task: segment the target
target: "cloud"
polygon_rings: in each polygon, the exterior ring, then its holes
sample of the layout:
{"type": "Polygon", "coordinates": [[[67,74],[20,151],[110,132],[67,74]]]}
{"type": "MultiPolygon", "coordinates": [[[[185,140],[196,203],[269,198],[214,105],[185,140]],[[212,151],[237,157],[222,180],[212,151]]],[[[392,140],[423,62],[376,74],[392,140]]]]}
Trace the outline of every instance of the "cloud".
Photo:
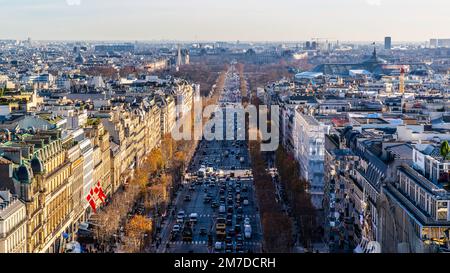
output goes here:
{"type": "Polygon", "coordinates": [[[381,0],[366,0],[366,3],[371,6],[381,6],[381,0]]]}

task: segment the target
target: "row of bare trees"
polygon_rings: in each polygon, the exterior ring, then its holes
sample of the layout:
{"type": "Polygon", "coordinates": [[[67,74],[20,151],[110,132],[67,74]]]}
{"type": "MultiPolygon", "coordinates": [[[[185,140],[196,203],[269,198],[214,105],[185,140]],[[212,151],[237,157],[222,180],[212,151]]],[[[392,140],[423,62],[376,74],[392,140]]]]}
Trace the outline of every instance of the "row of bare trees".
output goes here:
{"type": "MultiPolygon", "coordinates": [[[[136,200],[140,197],[145,188],[145,186],[148,181],[149,174],[150,156],[148,156],[145,160],[141,167],[136,170],[134,177],[126,188],[122,191],[115,193],[110,203],[105,207],[97,212],[95,218],[98,224],[95,229],[98,243],[103,244],[108,244],[125,222],[125,232],[127,229],[127,215],[131,212],[136,200]]],[[[124,249],[131,252],[136,252],[136,243],[137,238],[134,237],[135,233],[129,233],[127,231],[124,240],[124,249]]]]}
{"type": "Polygon", "coordinates": [[[154,73],[160,76],[164,76],[168,74],[177,77],[183,78],[190,81],[194,82],[200,85],[200,91],[202,96],[208,96],[210,91],[214,84],[217,84],[217,80],[218,76],[224,70],[224,66],[223,62],[213,63],[208,62],[199,60],[188,65],[184,65],[180,67],[179,71],[170,70],[168,71],[161,71],[154,73]]]}
{"type": "Polygon", "coordinates": [[[236,68],[238,72],[240,79],[240,89],[243,97],[247,97],[248,93],[247,81],[246,81],[244,73],[244,64],[240,63],[239,62],[236,66],[236,68]]]}
{"type": "Polygon", "coordinates": [[[292,211],[292,215],[298,224],[302,244],[307,248],[311,246],[311,243],[318,239],[320,235],[316,233],[317,229],[317,221],[316,223],[317,212],[311,201],[311,197],[308,191],[309,184],[306,180],[301,178],[299,171],[299,167],[293,157],[287,153],[281,145],[276,152],[276,164],[280,177],[280,181],[284,188],[286,193],[286,197],[292,211]]]}
{"type": "Polygon", "coordinates": [[[293,227],[291,219],[283,212],[281,204],[278,203],[276,199],[276,190],[271,177],[266,171],[267,165],[261,153],[259,141],[250,141],[249,145],[256,193],[259,206],[263,231],[264,245],[264,250],[271,253],[284,253],[291,252],[293,244],[292,237],[292,227],[293,227]]]}
{"type": "MultiPolygon", "coordinates": [[[[263,153],[261,150],[261,141],[249,140],[249,147],[252,164],[252,171],[254,180],[256,196],[258,201],[262,227],[263,231],[264,247],[264,251],[274,253],[288,253],[292,251],[293,243],[293,224],[291,220],[284,212],[281,204],[277,202],[276,193],[276,189],[271,177],[266,170],[267,166],[267,162],[264,160],[263,153]]],[[[259,110],[259,106],[261,102],[256,96],[252,96],[252,104],[259,110]]],[[[248,120],[246,120],[246,126],[247,136],[250,134],[248,130],[257,130],[260,128],[249,128],[248,120]]]]}

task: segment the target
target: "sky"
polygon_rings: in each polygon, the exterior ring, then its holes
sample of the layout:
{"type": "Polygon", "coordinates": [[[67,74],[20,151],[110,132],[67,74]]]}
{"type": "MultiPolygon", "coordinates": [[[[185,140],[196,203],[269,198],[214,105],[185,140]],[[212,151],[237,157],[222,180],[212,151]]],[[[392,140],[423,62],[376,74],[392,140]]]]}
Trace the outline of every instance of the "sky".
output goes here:
{"type": "Polygon", "coordinates": [[[393,41],[425,41],[431,38],[450,38],[450,0],[444,0],[126,0],[0,0],[0,39],[25,39],[29,37],[34,40],[129,40],[150,41],[154,40],[205,41],[301,41],[316,38],[345,41],[381,41],[386,36],[392,36],[393,41]]]}

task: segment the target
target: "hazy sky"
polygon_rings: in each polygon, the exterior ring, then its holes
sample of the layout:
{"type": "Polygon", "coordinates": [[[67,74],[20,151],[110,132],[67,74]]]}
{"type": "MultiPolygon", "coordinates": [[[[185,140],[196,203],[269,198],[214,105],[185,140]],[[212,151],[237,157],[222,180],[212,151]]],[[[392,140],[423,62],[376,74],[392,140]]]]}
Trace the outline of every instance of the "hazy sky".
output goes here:
{"type": "Polygon", "coordinates": [[[0,39],[25,39],[29,37],[35,40],[184,40],[234,40],[248,41],[279,40],[290,41],[306,40],[314,37],[327,38],[331,40],[380,41],[387,35],[393,36],[393,41],[423,41],[433,37],[450,38],[450,0],[444,0],[126,0],[0,0],[0,39]]]}

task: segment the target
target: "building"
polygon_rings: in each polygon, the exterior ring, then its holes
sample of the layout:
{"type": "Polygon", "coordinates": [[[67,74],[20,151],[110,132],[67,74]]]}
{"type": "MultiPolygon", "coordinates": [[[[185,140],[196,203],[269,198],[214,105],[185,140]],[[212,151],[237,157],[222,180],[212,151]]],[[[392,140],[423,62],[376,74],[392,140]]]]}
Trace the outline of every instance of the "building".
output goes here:
{"type": "MultiPolygon", "coordinates": [[[[104,127],[100,119],[92,119],[88,120],[87,127],[85,127],[86,136],[91,140],[93,147],[93,186],[97,185],[99,182],[106,196],[110,196],[112,192],[111,184],[110,161],[110,140],[109,133],[104,127]]],[[[101,204],[95,204],[98,206],[101,204]]]]}
{"type": "Polygon", "coordinates": [[[110,44],[108,45],[96,45],[93,49],[97,52],[134,52],[135,48],[135,45],[133,44],[110,44]]]}
{"type": "Polygon", "coordinates": [[[392,41],[391,37],[385,37],[384,40],[384,49],[387,50],[391,50],[392,46],[392,41]]]}
{"type": "Polygon", "coordinates": [[[325,136],[329,131],[329,126],[319,123],[313,116],[302,114],[298,109],[295,114],[294,128],[293,133],[294,155],[299,164],[301,176],[309,182],[310,187],[309,191],[311,195],[311,200],[314,206],[319,209],[323,208],[322,204],[324,192],[324,162],[325,150],[324,148],[325,136]]]}
{"type": "Polygon", "coordinates": [[[20,142],[11,142],[0,145],[0,153],[11,162],[10,167],[14,171],[1,184],[19,197],[26,204],[27,220],[27,252],[40,253],[51,252],[60,252],[64,242],[63,233],[68,233],[72,222],[72,214],[71,189],[70,170],[71,165],[67,155],[67,150],[63,145],[60,131],[42,131],[33,135],[25,134],[20,142]]]}
{"type": "Polygon", "coordinates": [[[79,139],[84,137],[84,130],[80,129],[66,139],[64,144],[68,149],[67,153],[70,164],[71,174],[70,179],[72,198],[71,198],[73,210],[73,221],[70,229],[69,230],[72,240],[76,239],[75,238],[75,233],[78,229],[78,225],[86,220],[85,212],[84,201],[86,197],[83,192],[84,178],[84,159],[79,143],[78,144],[79,139]]]}
{"type": "Polygon", "coordinates": [[[160,121],[161,125],[160,126],[161,136],[171,133],[175,126],[176,116],[176,108],[175,101],[172,96],[168,96],[164,95],[166,96],[157,96],[156,98],[161,114],[160,121]]]}
{"type": "Polygon", "coordinates": [[[384,199],[381,203],[385,213],[383,227],[383,233],[381,237],[384,252],[436,252],[441,248],[448,249],[448,232],[450,229],[450,218],[449,213],[450,195],[447,187],[439,183],[433,183],[411,167],[407,165],[403,165],[398,168],[396,183],[388,184],[383,188],[384,199]]]}
{"type": "Polygon", "coordinates": [[[435,39],[430,39],[430,47],[433,48],[450,48],[450,39],[439,39],[433,38],[435,39]]]}
{"type": "Polygon", "coordinates": [[[432,70],[428,64],[418,62],[397,64],[395,69],[392,69],[392,65],[387,60],[383,59],[378,56],[375,47],[372,54],[372,55],[363,61],[359,63],[327,63],[321,64],[315,67],[312,72],[322,73],[325,75],[331,75],[343,77],[349,77],[351,71],[361,71],[365,73],[364,71],[370,72],[373,75],[379,77],[386,75],[391,75],[398,74],[399,70],[397,67],[400,65],[404,65],[409,67],[409,74],[426,75],[431,75],[432,70]]]}
{"type": "MultiPolygon", "coordinates": [[[[11,194],[9,191],[0,191],[0,253],[26,253],[27,247],[27,233],[26,226],[27,216],[25,204],[16,196],[11,194]]],[[[1,167],[9,165],[6,159],[0,157],[0,163],[1,167]]]]}

